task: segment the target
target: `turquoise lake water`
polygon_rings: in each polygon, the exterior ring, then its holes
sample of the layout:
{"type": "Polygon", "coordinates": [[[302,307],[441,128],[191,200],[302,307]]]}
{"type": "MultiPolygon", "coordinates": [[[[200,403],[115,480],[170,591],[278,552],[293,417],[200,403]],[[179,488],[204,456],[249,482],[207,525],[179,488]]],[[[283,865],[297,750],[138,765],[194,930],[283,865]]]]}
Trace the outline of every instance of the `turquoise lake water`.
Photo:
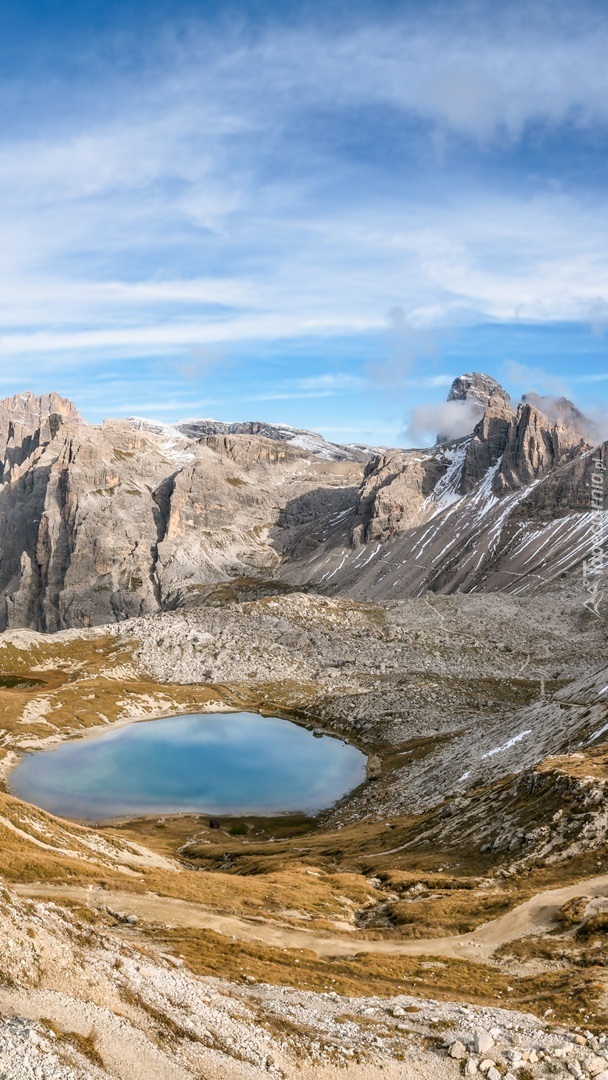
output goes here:
{"type": "Polygon", "coordinates": [[[331,805],[365,778],[366,757],[357,749],[330,736],[315,738],[311,732],[286,720],[247,713],[190,714],[188,715],[131,724],[93,736],[65,743],[50,751],[27,754],[10,775],[10,791],[20,798],[57,815],[88,820],[107,820],[124,816],[191,812],[218,815],[251,813],[270,814],[285,811],[304,811],[313,814],[331,805]]]}

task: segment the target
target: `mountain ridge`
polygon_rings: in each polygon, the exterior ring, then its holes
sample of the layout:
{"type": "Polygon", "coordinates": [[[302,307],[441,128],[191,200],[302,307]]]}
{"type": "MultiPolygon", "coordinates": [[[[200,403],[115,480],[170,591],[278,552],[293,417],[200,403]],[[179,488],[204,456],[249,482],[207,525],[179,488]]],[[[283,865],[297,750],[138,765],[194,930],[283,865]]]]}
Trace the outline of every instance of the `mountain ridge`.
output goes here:
{"type": "Polygon", "coordinates": [[[260,587],[305,589],[364,600],[393,599],[430,592],[479,591],[530,592],[548,585],[557,575],[580,568],[592,549],[594,520],[590,495],[594,455],[608,469],[607,443],[595,448],[588,440],[585,418],[572,406],[553,419],[527,399],[516,406],[491,377],[470,373],[455,380],[448,401],[476,401],[483,412],[469,435],[422,450],[393,449],[353,453],[298,429],[252,422],[233,424],[204,420],[169,426],[134,418],[88,425],[72,405],[56,395],[21,395],[0,403],[0,445],[5,445],[0,490],[0,572],[0,626],[51,630],[110,622],[202,601],[208,588],[224,582],[257,582],[260,587]]]}
{"type": "Polygon", "coordinates": [[[180,435],[189,438],[198,439],[206,436],[228,434],[258,435],[287,443],[327,460],[346,460],[365,461],[379,452],[379,448],[367,446],[363,444],[338,444],[325,440],[319,433],[306,429],[301,429],[285,424],[273,424],[263,421],[225,422],[211,418],[189,419],[171,424],[158,423],[145,418],[132,416],[126,419],[137,429],[149,431],[169,437],[180,435]]]}

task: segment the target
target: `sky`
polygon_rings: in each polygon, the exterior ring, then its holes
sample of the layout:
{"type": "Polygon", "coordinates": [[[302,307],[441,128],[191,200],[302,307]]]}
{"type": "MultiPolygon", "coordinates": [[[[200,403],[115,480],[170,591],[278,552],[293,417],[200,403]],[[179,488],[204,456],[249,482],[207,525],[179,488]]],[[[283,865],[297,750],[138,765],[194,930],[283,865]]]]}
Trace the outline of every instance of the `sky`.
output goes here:
{"type": "Polygon", "coordinates": [[[471,369],[494,375],[513,393],[568,394],[583,408],[605,415],[608,392],[608,27],[603,3],[390,2],[383,0],[188,3],[181,0],[4,0],[0,16],[0,393],[55,390],[73,399],[87,420],[134,414],[168,422],[200,415],[227,420],[261,419],[314,429],[337,441],[406,446],[425,437],[412,420],[424,406],[443,400],[453,377],[471,369]]]}

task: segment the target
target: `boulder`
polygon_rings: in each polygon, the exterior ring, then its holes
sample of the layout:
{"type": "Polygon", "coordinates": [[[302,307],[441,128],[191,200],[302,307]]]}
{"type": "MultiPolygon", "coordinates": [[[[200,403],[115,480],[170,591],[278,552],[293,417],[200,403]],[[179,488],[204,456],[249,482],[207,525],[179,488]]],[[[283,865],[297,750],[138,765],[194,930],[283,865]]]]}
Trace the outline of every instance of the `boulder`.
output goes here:
{"type": "Polygon", "coordinates": [[[466,1048],[462,1042],[456,1039],[449,1048],[449,1055],[456,1060],[464,1060],[467,1056],[467,1052],[466,1048]]]}
{"type": "Polygon", "coordinates": [[[488,1054],[490,1050],[494,1047],[494,1039],[487,1030],[479,1029],[474,1034],[473,1042],[475,1053],[483,1055],[488,1054]]]}
{"type": "Polygon", "coordinates": [[[380,779],[382,770],[382,766],[380,757],[376,755],[371,755],[368,759],[366,769],[366,777],[368,781],[372,781],[380,779]]]}
{"type": "Polygon", "coordinates": [[[607,1063],[605,1059],[597,1056],[593,1056],[584,1063],[587,1071],[591,1077],[597,1077],[607,1070],[607,1063]]]}

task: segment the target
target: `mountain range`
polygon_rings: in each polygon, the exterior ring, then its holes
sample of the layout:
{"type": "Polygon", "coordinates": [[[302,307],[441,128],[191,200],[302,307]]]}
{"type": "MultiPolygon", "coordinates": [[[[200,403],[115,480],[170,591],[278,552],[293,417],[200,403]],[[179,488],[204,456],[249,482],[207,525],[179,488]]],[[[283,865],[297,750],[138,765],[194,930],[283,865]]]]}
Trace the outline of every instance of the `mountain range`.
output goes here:
{"type": "Polygon", "coordinates": [[[553,416],[542,399],[526,397],[517,407],[494,379],[473,373],[455,379],[448,400],[473,404],[479,415],[470,435],[420,450],[338,446],[311,432],[258,422],[231,424],[201,419],[168,426],[137,418],[106,421],[97,427],[84,422],[71,402],[53,393],[40,397],[25,393],[0,402],[0,628],[28,627],[44,631],[100,624],[201,602],[212,586],[231,581],[235,589],[303,589],[360,600],[405,598],[430,590],[439,593],[486,591],[531,593],[585,562],[593,546],[594,528],[591,482],[596,460],[607,468],[608,442],[594,446],[591,424],[568,402],[553,403],[553,416]]]}

